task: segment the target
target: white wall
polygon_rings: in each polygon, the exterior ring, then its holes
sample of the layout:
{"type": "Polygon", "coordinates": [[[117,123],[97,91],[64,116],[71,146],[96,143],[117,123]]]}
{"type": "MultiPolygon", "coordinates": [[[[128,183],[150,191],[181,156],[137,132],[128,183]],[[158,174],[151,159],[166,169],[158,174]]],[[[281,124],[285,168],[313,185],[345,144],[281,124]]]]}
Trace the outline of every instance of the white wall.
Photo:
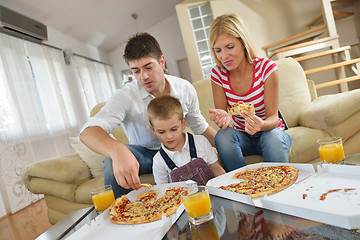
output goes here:
{"type": "MultiPolygon", "coordinates": [[[[177,64],[177,60],[183,59],[187,57],[185,52],[185,48],[183,43],[179,25],[176,14],[173,15],[165,19],[161,22],[148,29],[145,31],[154,36],[158,41],[165,57],[165,58],[169,72],[169,74],[179,76],[179,70],[177,64]]],[[[117,79],[121,81],[121,71],[129,69],[123,58],[123,54],[126,43],[125,41],[118,47],[109,53],[109,59],[111,64],[113,65],[115,74],[117,79]]]]}
{"type": "Polygon", "coordinates": [[[238,15],[247,25],[252,40],[258,52],[258,56],[265,56],[265,52],[260,49],[262,47],[272,42],[277,41],[290,35],[290,28],[289,30],[286,14],[286,10],[282,2],[278,0],[263,0],[251,1],[229,0],[211,0],[211,5],[214,17],[215,18],[220,15],[234,13],[238,15]]]}
{"type": "Polygon", "coordinates": [[[48,41],[44,42],[45,43],[52,46],[57,47],[62,49],[69,48],[73,51],[72,52],[89,58],[107,63],[109,63],[108,54],[105,52],[100,50],[95,46],[88,44],[87,44],[69,36],[48,26],[47,25],[48,33],[48,41]]]}

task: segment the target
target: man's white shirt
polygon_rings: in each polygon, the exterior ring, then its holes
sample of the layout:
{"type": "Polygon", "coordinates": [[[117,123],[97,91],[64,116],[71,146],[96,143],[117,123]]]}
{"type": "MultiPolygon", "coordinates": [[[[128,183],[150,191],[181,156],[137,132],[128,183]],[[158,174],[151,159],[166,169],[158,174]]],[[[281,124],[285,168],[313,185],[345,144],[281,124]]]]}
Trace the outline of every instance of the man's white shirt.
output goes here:
{"type": "MultiPolygon", "coordinates": [[[[109,134],[121,124],[130,144],[139,145],[149,149],[156,150],[160,148],[160,142],[157,137],[153,134],[150,128],[147,113],[147,107],[149,103],[154,97],[135,81],[127,84],[122,88],[117,90],[115,94],[109,99],[105,105],[94,117],[90,117],[81,130],[81,132],[88,127],[93,126],[98,126],[102,128],[109,134]]],[[[186,119],[187,126],[189,126],[195,134],[203,134],[209,125],[200,113],[199,104],[196,91],[192,85],[187,81],[183,79],[165,74],[165,78],[168,80],[170,87],[170,95],[179,99],[182,105],[184,115],[186,119]]]]}

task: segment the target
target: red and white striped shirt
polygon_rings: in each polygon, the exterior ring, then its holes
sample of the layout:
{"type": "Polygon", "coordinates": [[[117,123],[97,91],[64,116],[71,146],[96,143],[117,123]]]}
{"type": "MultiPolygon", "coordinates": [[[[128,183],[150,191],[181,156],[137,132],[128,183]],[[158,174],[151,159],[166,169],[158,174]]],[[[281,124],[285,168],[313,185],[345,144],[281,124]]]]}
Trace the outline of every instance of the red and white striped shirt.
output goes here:
{"type": "MultiPolygon", "coordinates": [[[[211,80],[223,88],[225,92],[227,100],[228,108],[235,103],[242,101],[246,104],[253,103],[255,110],[255,114],[259,117],[264,120],[266,119],[266,115],[264,101],[264,85],[266,80],[277,68],[275,62],[269,59],[265,58],[254,58],[253,80],[252,85],[248,92],[242,95],[237,95],[231,86],[229,78],[229,71],[223,68],[216,66],[212,69],[211,80]]],[[[245,132],[245,120],[239,115],[233,115],[233,127],[239,131],[245,132]]],[[[278,128],[284,129],[285,127],[281,119],[279,117],[278,128]]]]}

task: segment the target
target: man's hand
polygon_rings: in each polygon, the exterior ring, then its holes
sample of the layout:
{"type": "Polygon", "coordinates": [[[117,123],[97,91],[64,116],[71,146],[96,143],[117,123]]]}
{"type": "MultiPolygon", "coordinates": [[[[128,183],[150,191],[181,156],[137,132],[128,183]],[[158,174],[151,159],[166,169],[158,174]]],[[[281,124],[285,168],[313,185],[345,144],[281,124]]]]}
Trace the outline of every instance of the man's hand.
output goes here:
{"type": "Polygon", "coordinates": [[[214,121],[218,126],[220,128],[226,129],[230,124],[232,120],[228,113],[225,110],[221,109],[211,109],[210,108],[209,113],[213,114],[210,118],[210,120],[214,121]]]}
{"type": "Polygon", "coordinates": [[[139,171],[139,164],[136,158],[131,152],[125,145],[121,144],[115,153],[110,156],[113,162],[113,167],[114,175],[116,179],[118,184],[124,188],[128,189],[131,188],[136,190],[140,188],[140,180],[138,175],[139,171]]]}
{"type": "Polygon", "coordinates": [[[112,138],[101,128],[96,126],[86,128],[81,134],[80,138],[83,143],[89,148],[94,151],[100,154],[108,157],[112,159],[114,175],[119,185],[127,189],[131,188],[136,189],[140,189],[140,180],[138,175],[139,171],[139,164],[135,157],[132,153],[123,143],[119,142],[112,138]]]}

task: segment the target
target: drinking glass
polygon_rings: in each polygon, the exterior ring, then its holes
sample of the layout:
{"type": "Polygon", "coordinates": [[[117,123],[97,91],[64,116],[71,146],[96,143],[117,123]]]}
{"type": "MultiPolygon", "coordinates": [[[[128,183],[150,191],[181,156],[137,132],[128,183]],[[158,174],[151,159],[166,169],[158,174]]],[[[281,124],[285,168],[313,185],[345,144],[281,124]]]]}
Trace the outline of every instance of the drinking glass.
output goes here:
{"type": "Polygon", "coordinates": [[[338,164],[343,164],[345,159],[345,156],[343,147],[342,138],[340,137],[329,137],[331,138],[327,138],[321,139],[317,141],[319,148],[319,152],[320,158],[323,163],[338,164]]]}
{"type": "Polygon", "coordinates": [[[100,213],[110,207],[111,205],[115,200],[114,194],[111,185],[106,185],[104,186],[98,187],[94,189],[90,192],[91,194],[93,203],[97,212],[100,213]]]}
{"type": "Polygon", "coordinates": [[[198,225],[213,219],[213,214],[211,208],[211,203],[209,194],[208,189],[204,186],[197,186],[196,189],[193,189],[192,193],[186,196],[182,196],[182,201],[185,207],[190,222],[195,225],[198,225]]]}

